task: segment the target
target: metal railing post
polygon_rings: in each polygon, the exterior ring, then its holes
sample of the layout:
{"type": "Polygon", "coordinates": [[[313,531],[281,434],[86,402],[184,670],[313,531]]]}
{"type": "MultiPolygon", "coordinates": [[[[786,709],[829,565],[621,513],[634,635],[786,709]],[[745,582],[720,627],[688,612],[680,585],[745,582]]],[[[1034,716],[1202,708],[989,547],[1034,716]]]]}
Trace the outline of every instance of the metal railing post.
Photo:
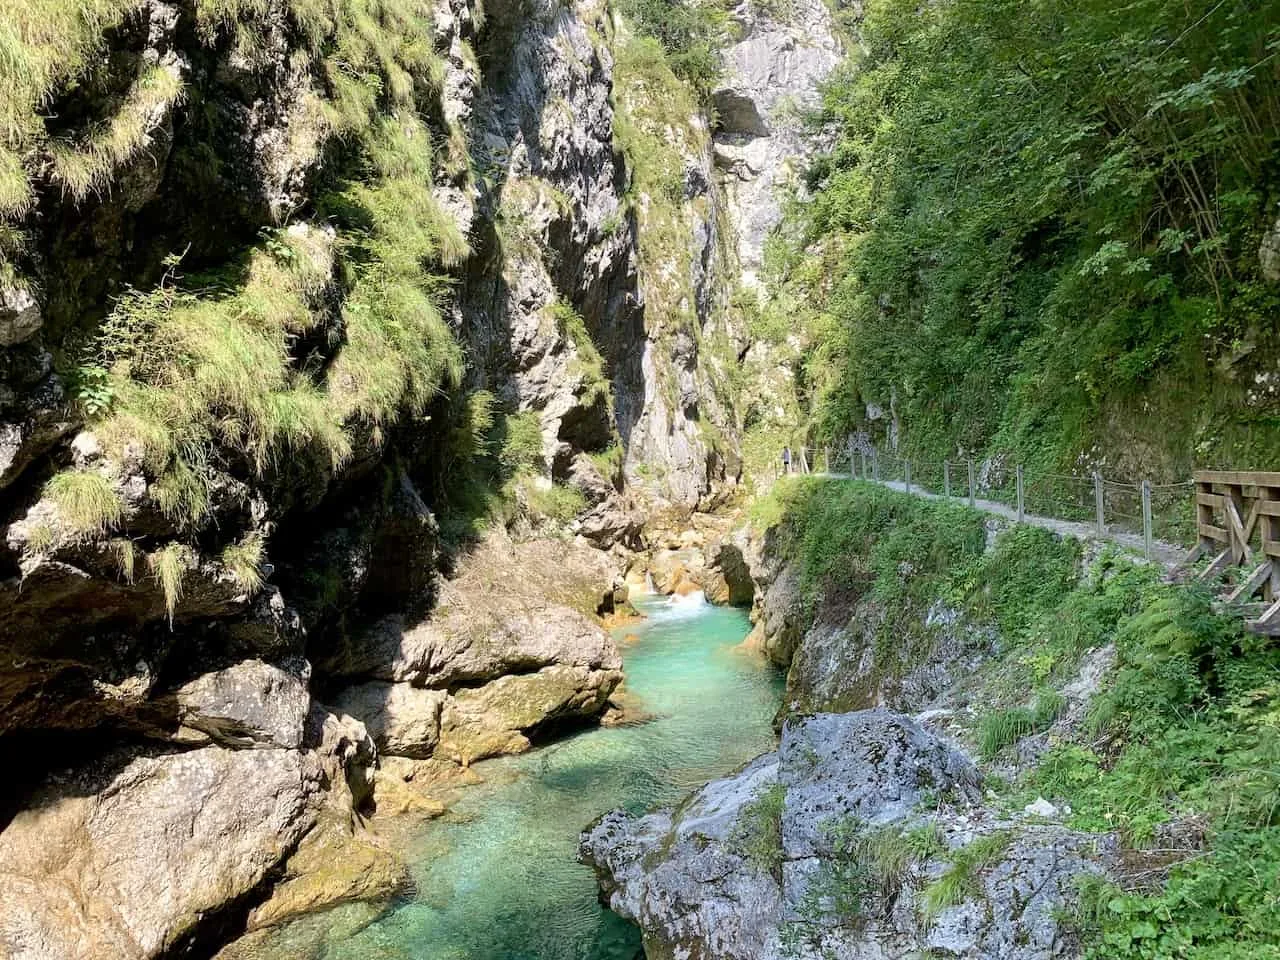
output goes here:
{"type": "Polygon", "coordinates": [[[1143,531],[1145,556],[1150,559],[1153,553],[1153,528],[1151,498],[1151,482],[1144,479],[1141,484],[1143,531]]]}
{"type": "Polygon", "coordinates": [[[1100,471],[1094,471],[1093,475],[1095,495],[1096,525],[1096,531],[1099,536],[1105,536],[1103,479],[1100,471]]]}
{"type": "Polygon", "coordinates": [[[944,467],[944,498],[950,498],[951,494],[950,486],[949,465],[949,461],[944,461],[943,465],[944,467]]]}
{"type": "Polygon", "coordinates": [[[973,459],[967,460],[968,476],[968,489],[969,493],[968,498],[970,508],[975,507],[976,495],[975,469],[973,459]]]}
{"type": "Polygon", "coordinates": [[[1016,497],[1017,519],[1019,523],[1023,522],[1025,514],[1024,509],[1024,483],[1023,468],[1021,464],[1017,464],[1015,469],[1016,483],[1016,497]]]}
{"type": "Polygon", "coordinates": [[[860,474],[860,478],[865,481],[867,478],[867,456],[865,450],[861,450],[859,454],[861,467],[860,474]]]}

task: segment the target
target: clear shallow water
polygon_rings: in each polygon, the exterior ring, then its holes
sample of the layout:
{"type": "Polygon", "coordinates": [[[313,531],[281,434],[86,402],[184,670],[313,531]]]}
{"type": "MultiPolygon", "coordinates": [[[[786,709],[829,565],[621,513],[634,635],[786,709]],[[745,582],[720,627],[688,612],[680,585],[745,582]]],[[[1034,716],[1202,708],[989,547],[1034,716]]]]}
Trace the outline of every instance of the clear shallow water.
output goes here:
{"type": "Polygon", "coordinates": [[[417,882],[415,894],[363,930],[359,906],[311,918],[279,939],[271,958],[310,956],[316,960],[633,960],[640,951],[638,931],[599,906],[592,870],[575,862],[579,831],[605,811],[621,806],[635,812],[672,801],[774,746],[770,723],[781,694],[781,676],[735,647],[750,629],[745,611],[708,606],[697,596],[673,602],[653,597],[637,601],[649,619],[616,631],[618,638],[634,633],[640,641],[623,646],[627,688],[656,719],[641,726],[588,730],[523,756],[491,761],[477,767],[487,782],[462,793],[451,821],[427,824],[409,839],[405,851],[417,882]],[[317,923],[326,925],[328,943],[302,951],[287,942],[313,939],[317,923]]]}

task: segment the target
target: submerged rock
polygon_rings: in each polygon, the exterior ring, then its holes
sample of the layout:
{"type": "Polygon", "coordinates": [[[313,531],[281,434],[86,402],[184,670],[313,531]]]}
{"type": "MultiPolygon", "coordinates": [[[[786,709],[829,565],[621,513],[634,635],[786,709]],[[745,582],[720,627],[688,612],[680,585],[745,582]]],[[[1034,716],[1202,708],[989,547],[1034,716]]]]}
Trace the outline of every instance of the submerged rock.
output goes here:
{"type": "Polygon", "coordinates": [[[634,817],[615,810],[583,833],[580,857],[595,868],[608,906],[642,927],[647,957],[713,960],[777,960],[782,957],[865,957],[898,960],[924,955],[962,956],[992,960],[1045,960],[1072,956],[1072,944],[1058,921],[1081,872],[1103,873],[1116,862],[1114,838],[1075,832],[1024,818],[1005,819],[978,804],[979,774],[970,760],[909,717],[880,710],[842,714],[821,714],[788,721],[779,751],[759,758],[732,776],[708,784],[676,808],[634,817]],[[964,878],[936,887],[937,880],[963,869],[964,878]],[[901,849],[901,858],[875,857],[875,850],[901,849]],[[918,840],[910,846],[902,838],[908,832],[918,840]]]}

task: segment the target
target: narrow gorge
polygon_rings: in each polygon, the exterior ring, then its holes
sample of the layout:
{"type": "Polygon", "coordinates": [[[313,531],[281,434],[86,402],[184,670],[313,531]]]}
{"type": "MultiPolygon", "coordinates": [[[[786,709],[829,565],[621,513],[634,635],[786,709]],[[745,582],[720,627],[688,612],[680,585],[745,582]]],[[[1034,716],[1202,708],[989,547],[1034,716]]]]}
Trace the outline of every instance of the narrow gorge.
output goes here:
{"type": "Polygon", "coordinates": [[[810,102],[841,51],[828,10],[816,1],[780,17],[743,6],[713,99],[726,105],[723,120],[671,70],[665,50],[604,4],[180,3],[113,0],[6,9],[18,52],[6,65],[0,395],[0,481],[5,532],[0,585],[0,746],[15,771],[2,806],[0,955],[17,958],[213,956],[225,943],[344,902],[386,905],[414,884],[391,824],[435,819],[481,759],[525,751],[583,725],[645,711],[619,696],[623,660],[601,620],[628,615],[626,568],[681,517],[729,502],[742,479],[737,364],[752,341],[732,300],[757,261],[808,145],[797,107],[810,102]]]}
{"type": "Polygon", "coordinates": [[[1280,581],[1270,567],[1280,448],[1280,9],[1273,3],[1048,4],[819,0],[0,0],[0,751],[10,775],[0,798],[0,960],[906,960],[910,958],[1280,960],[1280,649],[1265,629],[1280,581]],[[1162,554],[1115,544],[1101,514],[1149,511],[1156,490],[1162,554]],[[1071,536],[1022,523],[1025,469],[1034,495],[1077,523],[1071,536]],[[1016,514],[983,513],[980,500],[1016,483],[1016,514]],[[951,495],[952,467],[967,460],[969,505],[951,495]],[[905,484],[881,483],[880,464],[904,464],[905,484]]]}

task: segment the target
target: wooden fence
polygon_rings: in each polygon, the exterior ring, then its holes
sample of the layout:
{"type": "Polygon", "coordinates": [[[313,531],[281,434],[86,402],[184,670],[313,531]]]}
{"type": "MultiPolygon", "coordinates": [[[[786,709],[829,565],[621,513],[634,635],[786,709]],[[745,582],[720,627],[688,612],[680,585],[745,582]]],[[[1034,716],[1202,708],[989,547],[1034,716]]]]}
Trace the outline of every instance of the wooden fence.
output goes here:
{"type": "Polygon", "coordinates": [[[1188,560],[1213,557],[1199,577],[1203,580],[1214,580],[1232,566],[1245,566],[1250,570],[1225,599],[1227,603],[1241,606],[1245,615],[1258,614],[1247,622],[1254,631],[1280,636],[1280,539],[1280,473],[1257,472],[1202,471],[1195,474],[1198,543],[1188,560]],[[1253,599],[1260,595],[1263,603],[1257,604],[1253,599]]]}
{"type": "Polygon", "coordinates": [[[1227,582],[1220,605],[1243,616],[1252,631],[1280,636],[1280,472],[1198,471],[1189,482],[1161,484],[1114,481],[1094,472],[1087,476],[1028,475],[1021,465],[1004,463],[995,469],[996,460],[929,463],[889,457],[870,445],[844,449],[792,449],[789,473],[817,472],[901,484],[906,490],[968,501],[969,505],[1004,504],[1019,523],[1034,513],[1040,517],[1088,524],[1098,536],[1121,540],[1127,534],[1141,537],[1142,551],[1151,558],[1158,534],[1168,563],[1170,549],[1193,547],[1176,569],[1189,570],[1196,561],[1208,561],[1197,577],[1207,583],[1227,582]]]}

